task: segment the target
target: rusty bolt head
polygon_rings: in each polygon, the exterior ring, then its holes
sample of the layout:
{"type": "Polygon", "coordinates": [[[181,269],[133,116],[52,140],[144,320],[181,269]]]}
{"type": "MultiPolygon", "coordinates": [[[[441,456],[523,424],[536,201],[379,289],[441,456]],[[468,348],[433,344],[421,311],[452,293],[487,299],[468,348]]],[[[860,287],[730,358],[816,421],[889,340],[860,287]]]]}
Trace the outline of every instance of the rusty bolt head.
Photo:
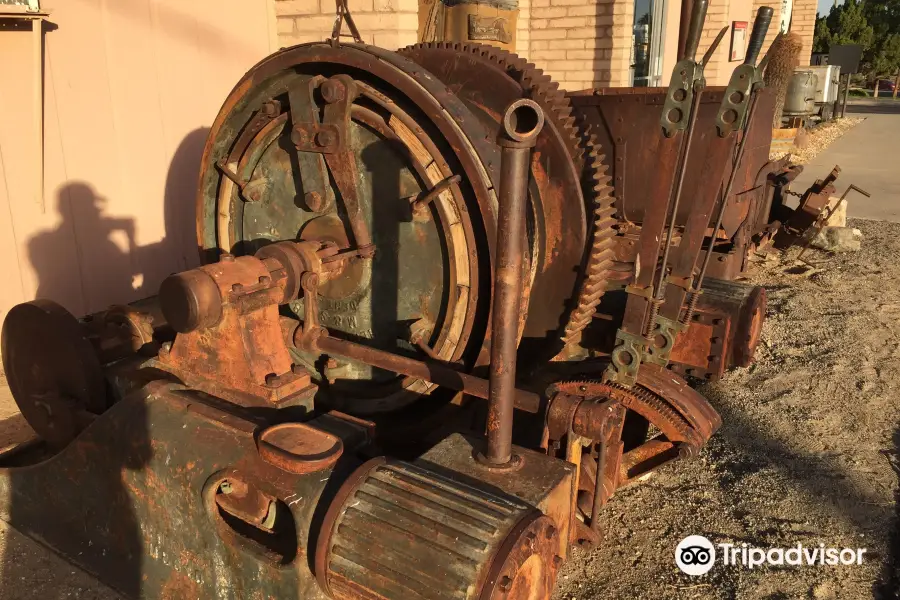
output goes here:
{"type": "Polygon", "coordinates": [[[306,205],[311,211],[316,212],[320,212],[324,207],[324,201],[322,195],[317,192],[313,191],[305,194],[304,199],[306,205]]]}
{"type": "Polygon", "coordinates": [[[276,373],[270,373],[265,376],[265,385],[272,387],[276,386],[279,382],[280,378],[276,373]]]}
{"type": "Polygon", "coordinates": [[[270,100],[263,103],[262,108],[262,113],[266,116],[272,118],[276,116],[280,113],[281,109],[281,103],[277,100],[270,100]]]}
{"type": "Polygon", "coordinates": [[[557,531],[558,530],[552,525],[547,528],[545,535],[547,539],[551,539],[556,535],[557,531]]]}
{"type": "Polygon", "coordinates": [[[333,131],[326,130],[322,130],[317,133],[315,139],[317,145],[321,147],[326,147],[334,145],[336,142],[336,137],[333,131]]]}
{"type": "Polygon", "coordinates": [[[346,96],[346,86],[340,81],[333,79],[329,79],[322,83],[320,89],[322,96],[326,103],[330,104],[344,100],[346,96]]]}
{"type": "Polygon", "coordinates": [[[243,285],[239,283],[236,283],[232,285],[232,291],[235,293],[241,293],[243,290],[243,285]]]}
{"type": "Polygon", "coordinates": [[[291,373],[292,373],[299,376],[305,374],[306,370],[305,369],[302,365],[296,364],[292,364],[291,369],[291,373]]]}
{"type": "Polygon", "coordinates": [[[262,275],[258,279],[259,284],[267,286],[271,284],[271,277],[266,275],[262,275]]]}
{"type": "Polygon", "coordinates": [[[233,255],[229,253],[225,253],[220,256],[220,261],[223,262],[233,262],[235,259],[234,255],[233,255]]]}
{"type": "Polygon", "coordinates": [[[230,481],[225,480],[221,482],[220,487],[221,492],[226,495],[230,494],[234,491],[232,485],[230,481]]]}
{"type": "Polygon", "coordinates": [[[499,589],[503,591],[507,591],[511,588],[513,580],[509,576],[503,575],[498,582],[499,589]]]}

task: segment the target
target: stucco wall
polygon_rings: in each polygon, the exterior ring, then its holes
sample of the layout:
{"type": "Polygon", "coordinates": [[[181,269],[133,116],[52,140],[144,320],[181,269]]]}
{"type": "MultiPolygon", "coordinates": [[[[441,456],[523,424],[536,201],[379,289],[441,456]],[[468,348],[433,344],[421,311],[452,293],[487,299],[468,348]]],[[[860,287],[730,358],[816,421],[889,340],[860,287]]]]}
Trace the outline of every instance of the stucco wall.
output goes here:
{"type": "Polygon", "coordinates": [[[274,14],[270,0],[136,0],[126,1],[77,0],[43,0],[41,6],[51,13],[43,33],[43,135],[38,139],[33,88],[35,75],[30,28],[9,21],[0,36],[0,82],[0,248],[0,320],[13,304],[39,297],[54,299],[78,315],[155,294],[163,277],[197,263],[194,212],[199,160],[208,130],[228,92],[248,68],[275,48],[274,14]],[[43,196],[39,195],[38,145],[43,146],[43,196]]]}

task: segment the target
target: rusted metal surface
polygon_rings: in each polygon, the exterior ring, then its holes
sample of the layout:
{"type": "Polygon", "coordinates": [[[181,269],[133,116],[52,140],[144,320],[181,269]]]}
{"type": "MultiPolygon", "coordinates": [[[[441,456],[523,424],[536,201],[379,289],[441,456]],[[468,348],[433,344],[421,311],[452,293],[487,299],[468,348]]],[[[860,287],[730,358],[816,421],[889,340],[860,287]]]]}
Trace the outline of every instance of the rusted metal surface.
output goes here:
{"type": "Polygon", "coordinates": [[[792,211],[782,204],[774,208],[774,216],[783,223],[773,238],[773,247],[780,249],[786,249],[801,241],[806,233],[815,225],[823,211],[828,207],[830,198],[836,194],[834,183],[841,171],[840,167],[836,165],[824,179],[819,179],[801,195],[797,208],[792,211]]]}
{"type": "Polygon", "coordinates": [[[492,465],[507,465],[512,459],[512,435],[518,337],[520,322],[524,317],[521,308],[527,191],[528,176],[532,150],[544,123],[543,110],[533,100],[521,99],[511,103],[504,113],[502,133],[499,142],[502,148],[498,219],[497,260],[493,292],[491,356],[487,424],[487,451],[483,458],[492,465]]]}
{"type": "Polygon", "coordinates": [[[423,466],[378,458],[365,464],[345,482],[324,521],[315,556],[320,584],[332,598],[348,600],[363,597],[442,599],[546,598],[551,594],[562,558],[557,559],[559,533],[552,521],[521,499],[479,488],[423,466]]]}
{"type": "Polygon", "coordinates": [[[305,546],[319,501],[335,472],[330,468],[305,476],[286,471],[260,459],[253,434],[267,428],[267,422],[212,406],[206,396],[157,382],[114,405],[86,431],[51,460],[30,466],[0,469],[0,489],[7,500],[0,508],[2,518],[22,532],[43,541],[69,560],[97,576],[128,598],[241,598],[264,597],[324,599],[310,570],[305,546]]]}
{"type": "MultiPolygon", "coordinates": [[[[444,364],[422,361],[383,351],[326,335],[313,338],[312,342],[305,340],[299,335],[295,335],[294,340],[297,345],[315,344],[307,347],[328,355],[350,358],[389,371],[403,374],[443,386],[448,389],[460,391],[479,398],[489,399],[488,380],[470,375],[456,370],[444,364]]],[[[539,395],[524,390],[516,390],[513,401],[516,408],[528,412],[537,413],[542,401],[539,395]]],[[[380,399],[372,398],[371,403],[377,403],[380,399]]]]}
{"type": "Polygon", "coordinates": [[[60,305],[48,300],[36,300],[13,307],[5,318],[2,333],[2,354],[4,371],[11,391],[23,416],[37,433],[55,447],[63,447],[74,439],[94,418],[108,407],[110,402],[106,392],[100,363],[81,323],[60,305]]]}

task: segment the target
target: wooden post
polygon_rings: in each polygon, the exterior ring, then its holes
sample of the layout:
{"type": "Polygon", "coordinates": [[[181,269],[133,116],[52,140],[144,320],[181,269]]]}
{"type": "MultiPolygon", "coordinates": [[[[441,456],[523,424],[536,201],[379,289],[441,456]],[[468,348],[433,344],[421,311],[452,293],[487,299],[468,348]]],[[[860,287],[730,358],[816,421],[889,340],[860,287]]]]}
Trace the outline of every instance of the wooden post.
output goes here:
{"type": "Polygon", "coordinates": [[[895,78],[895,83],[893,92],[892,96],[895,100],[897,98],[898,88],[899,86],[900,88],[900,70],[898,70],[898,72],[895,78]]]}
{"type": "Polygon", "coordinates": [[[843,100],[841,110],[841,118],[845,118],[846,107],[848,99],[850,83],[850,79],[851,75],[848,73],[846,76],[846,80],[844,89],[843,100]]]}

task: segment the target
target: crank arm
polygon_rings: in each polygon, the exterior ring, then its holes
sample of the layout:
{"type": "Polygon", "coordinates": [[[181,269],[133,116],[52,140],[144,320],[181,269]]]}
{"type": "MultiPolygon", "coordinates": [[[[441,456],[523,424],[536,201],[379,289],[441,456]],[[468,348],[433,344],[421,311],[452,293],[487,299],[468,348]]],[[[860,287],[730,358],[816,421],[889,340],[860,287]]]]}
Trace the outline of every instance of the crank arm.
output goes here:
{"type": "Polygon", "coordinates": [[[295,146],[297,163],[304,195],[304,203],[311,212],[321,212],[334,204],[334,193],[331,188],[321,146],[317,144],[317,140],[325,142],[328,134],[319,139],[320,129],[317,106],[314,97],[314,92],[325,79],[320,76],[306,78],[302,78],[288,90],[292,128],[291,139],[295,146]]]}

